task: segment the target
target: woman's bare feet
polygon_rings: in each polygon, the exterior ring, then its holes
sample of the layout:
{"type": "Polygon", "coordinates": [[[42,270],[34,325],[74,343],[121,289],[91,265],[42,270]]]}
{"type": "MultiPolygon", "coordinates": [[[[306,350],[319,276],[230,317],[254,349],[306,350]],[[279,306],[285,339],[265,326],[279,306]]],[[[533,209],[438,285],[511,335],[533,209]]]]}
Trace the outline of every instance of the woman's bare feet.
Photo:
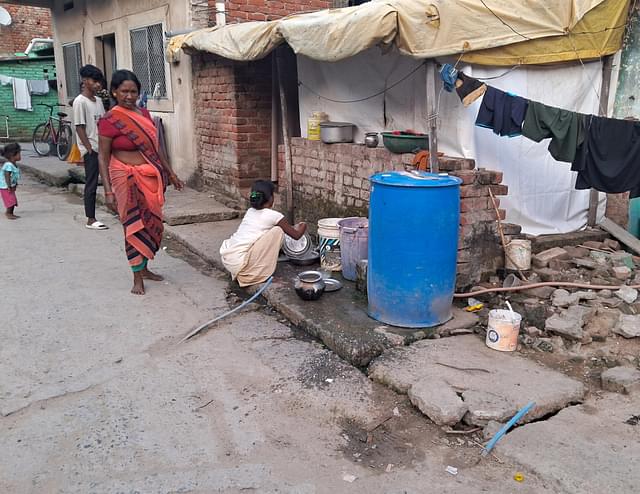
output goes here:
{"type": "Polygon", "coordinates": [[[140,272],[142,275],[142,279],[147,279],[153,281],[162,281],[164,280],[163,276],[154,273],[150,271],[146,268],[145,268],[140,272]]]}
{"type": "Polygon", "coordinates": [[[145,293],[144,283],[143,278],[142,271],[138,272],[133,273],[134,279],[134,283],[132,288],[131,291],[132,294],[140,295],[144,295],[145,293]]]}
{"type": "Polygon", "coordinates": [[[19,218],[20,217],[16,215],[11,213],[5,213],[5,216],[10,220],[15,220],[19,218]]]}

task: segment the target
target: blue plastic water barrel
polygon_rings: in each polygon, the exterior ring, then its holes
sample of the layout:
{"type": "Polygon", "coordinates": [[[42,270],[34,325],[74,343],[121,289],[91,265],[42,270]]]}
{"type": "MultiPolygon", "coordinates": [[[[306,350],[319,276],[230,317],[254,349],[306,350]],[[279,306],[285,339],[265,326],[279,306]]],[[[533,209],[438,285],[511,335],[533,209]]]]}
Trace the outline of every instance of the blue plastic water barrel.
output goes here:
{"type": "Polygon", "coordinates": [[[446,175],[414,171],[410,172],[383,172],[370,177],[371,185],[369,224],[368,311],[370,316],[389,325],[412,328],[429,327],[444,323],[451,318],[452,301],[455,288],[461,182],[459,178],[446,175]]]}

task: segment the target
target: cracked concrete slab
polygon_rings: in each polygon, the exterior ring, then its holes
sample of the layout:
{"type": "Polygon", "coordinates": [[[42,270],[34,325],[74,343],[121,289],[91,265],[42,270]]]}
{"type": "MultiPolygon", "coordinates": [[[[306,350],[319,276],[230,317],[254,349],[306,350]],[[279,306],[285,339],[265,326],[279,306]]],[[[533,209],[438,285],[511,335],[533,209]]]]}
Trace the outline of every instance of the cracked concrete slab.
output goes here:
{"type": "Polygon", "coordinates": [[[176,191],[172,188],[168,188],[166,195],[166,203],[164,209],[164,221],[170,225],[178,225],[211,222],[224,221],[239,218],[240,212],[225,206],[216,200],[214,195],[187,188],[180,192],[176,191]]]}
{"type": "Polygon", "coordinates": [[[564,375],[535,363],[517,354],[498,352],[490,349],[475,335],[457,337],[420,341],[410,346],[387,350],[370,364],[368,371],[370,378],[402,393],[408,393],[412,401],[424,414],[440,425],[457,423],[462,418],[465,423],[483,426],[492,420],[504,421],[529,402],[534,401],[537,405],[525,418],[525,423],[557,411],[573,403],[581,402],[584,395],[583,384],[564,375]],[[463,407],[466,412],[461,416],[463,407]]]}
{"type": "Polygon", "coordinates": [[[638,491],[640,480],[640,430],[640,396],[625,396],[606,393],[601,397],[591,398],[582,405],[567,408],[547,420],[519,427],[505,437],[497,446],[497,454],[503,458],[512,459],[542,476],[550,482],[556,482],[556,491],[577,494],[605,493],[612,494],[626,494],[638,491]]]}

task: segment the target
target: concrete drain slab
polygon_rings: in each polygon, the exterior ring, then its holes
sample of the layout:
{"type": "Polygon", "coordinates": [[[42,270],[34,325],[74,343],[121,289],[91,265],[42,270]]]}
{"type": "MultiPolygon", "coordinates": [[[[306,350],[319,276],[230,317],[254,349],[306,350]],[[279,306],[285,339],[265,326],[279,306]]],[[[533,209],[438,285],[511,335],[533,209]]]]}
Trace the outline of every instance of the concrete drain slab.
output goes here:
{"type": "Polygon", "coordinates": [[[523,420],[528,422],[558,411],[570,404],[582,402],[585,393],[583,384],[564,375],[535,363],[517,354],[499,352],[488,348],[477,336],[470,335],[432,340],[424,340],[407,347],[388,349],[369,366],[369,377],[376,381],[408,395],[414,405],[438,425],[454,425],[461,421],[474,425],[484,426],[490,421],[504,422],[530,401],[534,401],[537,405],[523,420]]]}
{"type": "Polygon", "coordinates": [[[591,398],[582,405],[568,408],[547,420],[519,427],[509,434],[498,444],[497,451],[499,456],[506,456],[532,470],[543,478],[556,483],[558,492],[570,492],[576,494],[589,494],[594,493],[623,494],[637,492],[640,478],[640,397],[605,393],[591,398]]]}

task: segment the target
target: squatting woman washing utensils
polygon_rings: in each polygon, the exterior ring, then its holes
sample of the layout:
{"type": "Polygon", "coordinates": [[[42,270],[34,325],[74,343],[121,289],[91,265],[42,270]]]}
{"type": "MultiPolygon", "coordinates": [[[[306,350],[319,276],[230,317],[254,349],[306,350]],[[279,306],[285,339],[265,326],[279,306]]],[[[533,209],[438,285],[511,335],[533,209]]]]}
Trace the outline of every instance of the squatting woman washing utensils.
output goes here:
{"type": "Polygon", "coordinates": [[[117,104],[99,121],[99,165],[105,192],[106,204],[112,211],[117,212],[124,228],[126,256],[133,273],[133,284],[132,293],[141,295],[145,293],[144,279],[160,281],[162,277],[151,272],[147,265],[154,257],[160,246],[163,232],[162,207],[164,203],[164,194],[168,182],[178,190],[183,189],[183,182],[176,176],[167,160],[160,154],[157,132],[149,112],[135,106],[142,86],[134,72],[119,69],[113,75],[110,86],[110,92],[117,104]]]}
{"type": "Polygon", "coordinates": [[[221,258],[226,269],[230,272],[232,279],[236,279],[241,287],[261,283],[267,280],[276,270],[278,256],[285,234],[297,240],[305,233],[307,226],[304,222],[292,226],[280,212],[273,210],[275,185],[271,181],[259,180],[252,185],[249,201],[251,206],[246,213],[236,232],[228,239],[224,241],[220,249],[221,258]]]}

